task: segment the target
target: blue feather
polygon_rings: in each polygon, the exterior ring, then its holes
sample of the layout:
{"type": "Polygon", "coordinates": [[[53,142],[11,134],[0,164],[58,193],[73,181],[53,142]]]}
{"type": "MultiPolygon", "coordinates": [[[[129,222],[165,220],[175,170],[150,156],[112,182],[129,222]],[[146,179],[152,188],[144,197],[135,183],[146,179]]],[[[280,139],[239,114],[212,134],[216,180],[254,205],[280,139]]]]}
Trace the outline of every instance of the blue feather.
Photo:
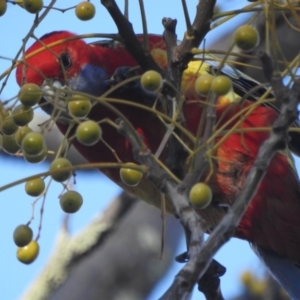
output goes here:
{"type": "Polygon", "coordinates": [[[253,250],[264,264],[271,274],[279,283],[286,291],[292,299],[296,300],[300,300],[300,270],[299,266],[297,266],[293,260],[283,257],[269,251],[264,250],[263,248],[255,244],[250,244],[253,250]]]}
{"type": "Polygon", "coordinates": [[[109,87],[109,86],[106,79],[108,78],[107,74],[103,68],[89,64],[85,64],[81,69],[79,74],[75,77],[71,78],[68,83],[73,90],[75,90],[83,92],[96,96],[98,96],[105,92],[109,87]]]}

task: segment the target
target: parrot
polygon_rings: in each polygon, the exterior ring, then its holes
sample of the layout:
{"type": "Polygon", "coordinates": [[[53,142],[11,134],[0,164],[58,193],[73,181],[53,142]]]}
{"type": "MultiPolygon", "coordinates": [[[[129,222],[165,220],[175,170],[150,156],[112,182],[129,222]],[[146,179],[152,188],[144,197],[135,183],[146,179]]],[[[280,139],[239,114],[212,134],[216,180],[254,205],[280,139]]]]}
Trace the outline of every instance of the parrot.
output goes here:
{"type": "MultiPolygon", "coordinates": [[[[102,41],[89,44],[81,39],[73,39],[76,35],[66,31],[57,31],[46,34],[29,47],[16,69],[16,81],[21,86],[26,83],[36,83],[45,91],[53,86],[64,88],[68,91],[75,91],[99,97],[105,93],[109,103],[126,117],[139,135],[146,146],[154,153],[159,149],[168,129],[166,125],[153,111],[141,108],[138,104],[165,112],[164,104],[157,94],[145,91],[138,80],[113,88],[124,79],[129,78],[132,70],[138,75],[146,71],[137,68],[138,64],[119,41],[102,41]]],[[[220,133],[214,140],[215,144],[223,138],[222,142],[215,150],[212,161],[213,171],[207,182],[213,193],[212,203],[206,208],[195,211],[209,224],[208,234],[215,228],[226,213],[226,208],[231,206],[242,188],[246,178],[254,163],[261,145],[271,135],[269,130],[245,130],[247,129],[271,127],[278,116],[278,109],[271,100],[264,103],[254,102],[267,90],[263,88],[250,90],[258,85],[256,81],[230,66],[225,65],[220,72],[230,77],[233,83],[233,91],[219,97],[216,108],[216,129],[229,130],[229,134],[220,133]],[[236,131],[230,132],[231,128],[238,123],[236,131]]],[[[264,178],[234,233],[234,237],[248,241],[276,278],[294,299],[300,299],[300,232],[299,228],[300,204],[300,185],[288,148],[274,155],[264,178]]],[[[201,120],[204,116],[206,97],[196,93],[194,86],[196,80],[201,74],[212,73],[219,68],[215,61],[201,56],[201,59],[191,61],[183,73],[181,91],[184,98],[181,109],[184,117],[183,126],[192,135],[197,135],[201,120]]],[[[101,122],[102,140],[92,146],[85,146],[74,139],[73,145],[90,163],[111,162],[135,162],[129,141],[107,122],[101,122]]],[[[102,172],[125,190],[153,205],[161,207],[160,193],[144,175],[138,186],[128,186],[121,181],[118,168],[100,168],[102,172]]],[[[165,44],[162,35],[148,34],[150,53],[161,68],[166,69],[168,63],[165,44]]],[[[100,102],[93,105],[87,118],[96,121],[109,120],[114,121],[119,117],[115,111],[100,102]]],[[[64,135],[68,132],[67,111],[65,107],[65,112],[54,118],[57,126],[64,135]]],[[[39,104],[42,109],[52,116],[56,106],[44,95],[39,104]]],[[[290,134],[289,148],[297,153],[300,143],[300,136],[294,132],[290,134]]],[[[170,149],[167,143],[159,155],[161,162],[166,163],[170,149]]],[[[182,178],[189,155],[182,153],[185,160],[183,164],[175,162],[183,171],[177,175],[182,178]]],[[[172,204],[167,200],[166,209],[172,213],[172,204]]],[[[183,141],[193,149],[192,142],[185,137],[183,141]]],[[[144,35],[136,35],[141,43],[144,35]]],[[[75,134],[73,128],[70,135],[75,134]]]]}

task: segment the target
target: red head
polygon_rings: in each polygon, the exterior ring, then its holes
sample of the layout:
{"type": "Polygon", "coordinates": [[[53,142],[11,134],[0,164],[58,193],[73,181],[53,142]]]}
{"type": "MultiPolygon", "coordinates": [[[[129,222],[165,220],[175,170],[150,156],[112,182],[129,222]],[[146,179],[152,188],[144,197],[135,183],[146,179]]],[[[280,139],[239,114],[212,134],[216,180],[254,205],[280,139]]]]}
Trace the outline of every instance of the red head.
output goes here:
{"type": "MultiPolygon", "coordinates": [[[[54,32],[44,35],[40,40],[36,42],[26,51],[24,60],[26,63],[24,78],[28,83],[35,83],[39,85],[47,78],[55,78],[60,81],[65,81],[64,72],[67,78],[76,76],[81,64],[89,60],[92,54],[87,44],[82,40],[78,39],[68,40],[75,37],[77,35],[64,31],[54,32]],[[55,41],[56,45],[51,46],[55,41]]],[[[16,76],[18,84],[22,86],[23,70],[23,63],[17,67],[16,76]]]]}

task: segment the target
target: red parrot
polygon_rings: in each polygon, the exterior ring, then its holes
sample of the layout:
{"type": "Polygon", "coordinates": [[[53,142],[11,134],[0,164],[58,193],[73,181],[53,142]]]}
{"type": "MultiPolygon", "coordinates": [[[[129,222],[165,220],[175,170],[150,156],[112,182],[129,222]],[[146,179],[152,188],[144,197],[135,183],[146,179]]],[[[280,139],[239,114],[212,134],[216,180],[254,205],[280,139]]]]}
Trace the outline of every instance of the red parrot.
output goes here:
{"type": "MultiPolygon", "coordinates": [[[[265,177],[258,188],[257,192],[235,232],[235,237],[249,241],[277,278],[293,297],[300,300],[300,284],[291,284],[290,281],[300,278],[300,232],[299,228],[300,212],[300,187],[298,177],[290,162],[290,157],[284,153],[277,153],[273,158],[265,177]]],[[[138,64],[119,42],[104,42],[88,44],[82,40],[64,40],[76,35],[63,31],[48,34],[32,45],[26,52],[25,64],[21,64],[17,67],[16,76],[18,84],[35,83],[47,90],[51,84],[96,96],[100,96],[127,75],[128,70],[138,64]],[[64,41],[55,45],[50,44],[60,40],[64,41]],[[50,47],[45,49],[44,44],[50,47]]],[[[213,202],[205,209],[197,211],[205,219],[212,229],[217,225],[226,212],[224,205],[232,205],[254,163],[260,147],[269,135],[269,131],[259,130],[230,133],[215,151],[213,162],[213,173],[208,182],[213,192],[213,202]]],[[[138,82],[133,82],[121,87],[108,95],[109,98],[127,100],[126,104],[109,102],[128,119],[140,135],[147,147],[155,154],[167,132],[166,127],[154,113],[131,105],[130,102],[141,104],[151,107],[157,96],[144,91],[138,82]]],[[[74,146],[89,162],[118,162],[112,148],[122,162],[134,161],[130,144],[116,129],[104,121],[101,125],[104,140],[110,148],[100,141],[93,146],[85,146],[74,140],[74,146]]],[[[195,135],[201,120],[205,99],[194,92],[194,82],[200,74],[213,71],[214,66],[212,62],[191,62],[183,75],[182,89],[185,99],[182,107],[185,119],[184,127],[191,133],[195,135]]],[[[238,117],[229,122],[225,129],[229,129],[241,120],[238,129],[270,127],[279,114],[273,106],[258,105],[242,120],[238,117]]],[[[126,190],[146,201],[160,207],[159,193],[145,177],[137,187],[130,187],[122,183],[117,169],[101,169],[101,171],[126,190]]],[[[256,85],[255,81],[230,67],[226,67],[221,70],[232,78],[234,91],[222,98],[231,100],[243,95],[256,85]]],[[[235,105],[230,105],[226,102],[217,106],[217,126],[220,127],[242,110],[246,113],[253,106],[256,95],[252,93],[249,99],[235,105]]],[[[161,36],[149,35],[150,49],[154,58],[162,68],[166,68],[166,55],[164,42],[161,36]]],[[[119,116],[100,103],[93,107],[87,118],[98,121],[108,119],[113,121],[119,116]]],[[[53,112],[54,106],[46,96],[40,102],[41,107],[49,113],[53,112]]],[[[64,135],[69,125],[65,118],[58,119],[55,123],[64,135]]],[[[299,143],[299,136],[294,133],[291,137],[290,148],[295,149],[299,143]]],[[[165,148],[159,158],[165,162],[168,156],[168,147],[165,148]]],[[[172,207],[169,202],[167,210],[171,211],[172,207]]],[[[219,136],[215,141],[217,143],[223,136],[219,136]]]]}

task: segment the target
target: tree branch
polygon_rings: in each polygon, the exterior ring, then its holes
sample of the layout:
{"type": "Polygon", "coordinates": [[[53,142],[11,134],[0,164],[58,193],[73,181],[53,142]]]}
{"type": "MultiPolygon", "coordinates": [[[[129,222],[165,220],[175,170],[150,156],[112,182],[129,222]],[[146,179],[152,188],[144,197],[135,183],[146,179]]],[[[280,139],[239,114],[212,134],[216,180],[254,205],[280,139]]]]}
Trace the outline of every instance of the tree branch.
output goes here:
{"type": "MultiPolygon", "coordinates": [[[[226,243],[233,234],[248,206],[256,192],[259,185],[267,171],[269,165],[272,158],[277,151],[285,148],[287,139],[289,126],[298,118],[297,107],[299,103],[300,95],[300,79],[296,80],[290,92],[281,84],[281,79],[276,76],[270,80],[276,96],[275,98],[285,96],[280,98],[282,105],[280,115],[273,125],[273,129],[270,136],[261,147],[255,162],[245,182],[243,187],[231,209],[224,217],[221,222],[212,233],[199,252],[196,256],[192,255],[189,261],[178,274],[170,288],[162,299],[171,299],[180,293],[181,297],[175,299],[187,299],[189,287],[180,285],[179,277],[187,276],[191,279],[197,276],[201,278],[211,262],[212,258],[222,245],[226,243]]],[[[266,73],[270,72],[270,59],[265,53],[261,57],[262,63],[266,73]]],[[[270,78],[270,73],[267,77],[270,78]]]]}
{"type": "Polygon", "coordinates": [[[162,74],[163,72],[161,68],[157,65],[148,49],[146,51],[138,40],[133,29],[132,24],[128,20],[122,13],[114,0],[101,0],[102,5],[106,8],[109,13],[114,21],[117,27],[126,49],[138,63],[144,71],[150,70],[154,70],[162,74]]]}

